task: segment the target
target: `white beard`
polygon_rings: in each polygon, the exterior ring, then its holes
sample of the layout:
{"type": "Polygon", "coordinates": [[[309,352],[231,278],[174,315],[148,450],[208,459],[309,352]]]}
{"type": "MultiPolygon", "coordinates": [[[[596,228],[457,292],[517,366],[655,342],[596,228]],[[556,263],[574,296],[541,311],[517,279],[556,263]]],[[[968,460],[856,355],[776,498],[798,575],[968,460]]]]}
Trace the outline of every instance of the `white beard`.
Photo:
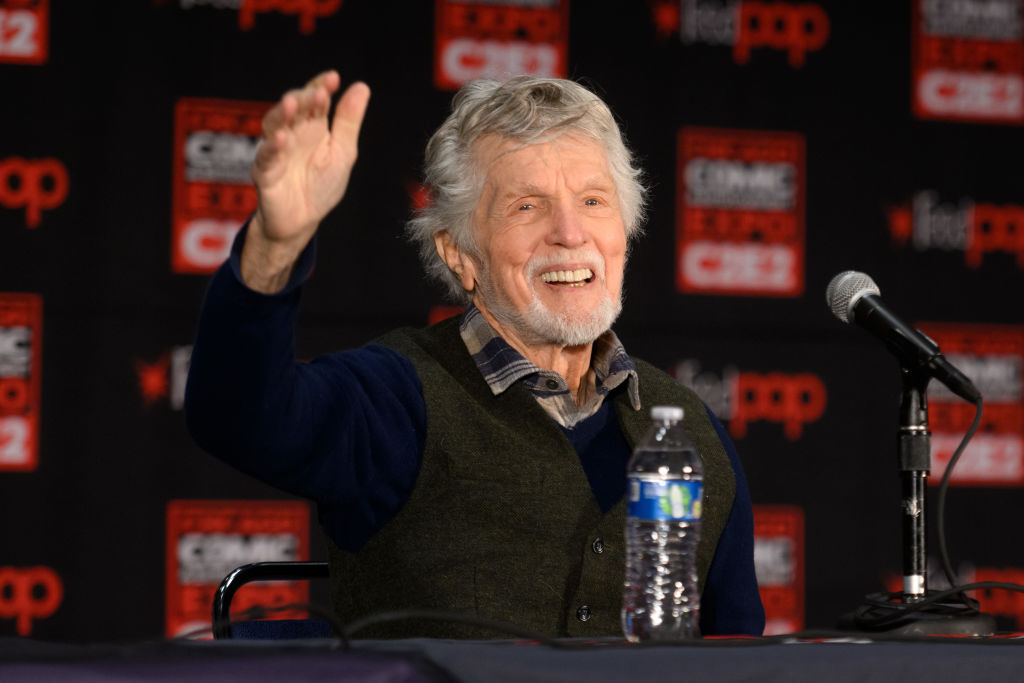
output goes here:
{"type": "MultiPolygon", "coordinates": [[[[478,282],[479,296],[489,312],[501,323],[510,327],[523,342],[529,344],[553,344],[574,346],[590,344],[608,330],[620,314],[622,306],[622,293],[615,299],[606,293],[594,309],[588,311],[575,307],[556,313],[547,308],[540,300],[533,284],[537,275],[549,263],[555,263],[556,259],[552,257],[544,260],[531,260],[527,267],[531,299],[526,309],[521,312],[517,310],[504,291],[494,286],[488,266],[481,262],[478,267],[480,275],[478,282]]],[[[571,260],[595,264],[591,267],[598,282],[604,281],[603,260],[595,254],[589,253],[580,258],[579,253],[570,259],[559,255],[560,260],[571,260]]]]}

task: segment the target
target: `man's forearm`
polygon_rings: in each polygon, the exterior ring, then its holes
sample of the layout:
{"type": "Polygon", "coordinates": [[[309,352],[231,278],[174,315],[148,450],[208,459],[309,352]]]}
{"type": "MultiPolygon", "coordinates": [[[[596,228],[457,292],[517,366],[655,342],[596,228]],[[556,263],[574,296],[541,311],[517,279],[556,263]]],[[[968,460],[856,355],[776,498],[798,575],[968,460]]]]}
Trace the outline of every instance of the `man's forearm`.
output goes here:
{"type": "Polygon", "coordinates": [[[245,462],[235,462],[240,451],[254,452],[260,427],[273,417],[276,404],[284,399],[286,381],[293,361],[292,341],[297,304],[280,298],[298,298],[297,292],[272,298],[248,291],[237,279],[230,265],[225,265],[213,278],[202,310],[198,332],[193,351],[186,394],[186,416],[189,428],[197,442],[205,449],[237,466],[245,468],[245,462]]]}

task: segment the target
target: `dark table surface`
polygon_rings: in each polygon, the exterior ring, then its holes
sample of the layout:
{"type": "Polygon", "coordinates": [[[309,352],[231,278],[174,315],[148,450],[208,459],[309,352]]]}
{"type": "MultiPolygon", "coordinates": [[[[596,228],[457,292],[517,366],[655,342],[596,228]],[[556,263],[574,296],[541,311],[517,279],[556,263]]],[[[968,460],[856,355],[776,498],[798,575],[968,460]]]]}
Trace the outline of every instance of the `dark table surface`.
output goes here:
{"type": "Polygon", "coordinates": [[[556,647],[521,641],[461,641],[418,639],[391,641],[353,641],[348,649],[335,640],[279,641],[168,641],[122,644],[71,645],[10,638],[0,640],[0,681],[187,681],[191,683],[232,680],[343,681],[636,681],[649,680],[742,681],[901,681],[1006,681],[1024,679],[1024,638],[1021,634],[984,638],[924,637],[902,639],[845,634],[806,633],[758,639],[702,640],[680,645],[632,646],[620,640],[558,641],[556,647]]]}

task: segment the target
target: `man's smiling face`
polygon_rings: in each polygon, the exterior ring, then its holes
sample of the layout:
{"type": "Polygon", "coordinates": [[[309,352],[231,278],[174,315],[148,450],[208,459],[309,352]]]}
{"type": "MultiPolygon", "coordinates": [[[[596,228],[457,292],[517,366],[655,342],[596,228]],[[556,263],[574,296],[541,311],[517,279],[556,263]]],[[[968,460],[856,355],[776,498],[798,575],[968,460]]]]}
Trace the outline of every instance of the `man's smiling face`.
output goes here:
{"type": "Polygon", "coordinates": [[[474,286],[474,303],[527,344],[580,345],[590,343],[609,328],[621,309],[621,293],[626,251],[626,238],[619,200],[602,145],[587,138],[564,134],[549,141],[523,146],[499,137],[487,137],[477,143],[477,157],[486,179],[473,216],[474,236],[479,253],[462,272],[463,284],[474,286]]]}

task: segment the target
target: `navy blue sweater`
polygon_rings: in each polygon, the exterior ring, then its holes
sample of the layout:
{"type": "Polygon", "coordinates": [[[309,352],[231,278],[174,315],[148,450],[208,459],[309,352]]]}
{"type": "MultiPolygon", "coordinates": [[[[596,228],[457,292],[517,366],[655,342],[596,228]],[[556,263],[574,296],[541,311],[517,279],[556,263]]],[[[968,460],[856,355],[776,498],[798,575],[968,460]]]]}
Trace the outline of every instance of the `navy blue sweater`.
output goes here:
{"type": "MultiPolygon", "coordinates": [[[[420,381],[409,359],[396,351],[376,345],[330,354],[306,363],[294,362],[293,335],[301,284],[312,268],[313,247],[304,252],[288,286],[276,295],[262,295],[243,286],[238,257],[244,233],[237,238],[231,259],[214,274],[203,307],[186,390],[186,418],[190,432],[201,447],[237,468],[276,487],[316,501],[322,528],[340,548],[356,551],[397,513],[412,491],[418,473],[426,432],[426,415],[420,381]]],[[[713,560],[702,597],[701,628],[705,634],[761,634],[765,621],[754,575],[751,504],[740,461],[721,423],[708,411],[736,472],[736,497],[713,560]]],[[[607,401],[598,413],[571,429],[564,430],[576,450],[601,509],[608,511],[625,493],[625,463],[630,453],[607,401]]]]}

